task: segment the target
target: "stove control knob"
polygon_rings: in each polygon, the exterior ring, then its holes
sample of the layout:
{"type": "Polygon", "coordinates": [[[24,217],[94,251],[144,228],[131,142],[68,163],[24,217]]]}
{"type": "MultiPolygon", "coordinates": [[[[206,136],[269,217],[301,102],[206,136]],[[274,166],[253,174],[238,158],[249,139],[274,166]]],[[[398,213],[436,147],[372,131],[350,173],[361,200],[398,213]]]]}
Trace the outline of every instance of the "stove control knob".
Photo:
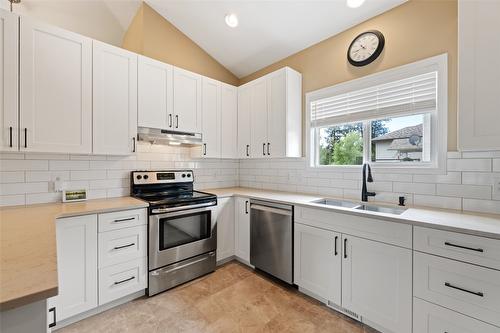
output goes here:
{"type": "Polygon", "coordinates": [[[187,177],[190,178],[191,176],[190,172],[189,174],[188,172],[187,177]]]}
{"type": "Polygon", "coordinates": [[[143,177],[146,181],[149,177],[148,175],[144,175],[143,177]]]}
{"type": "Polygon", "coordinates": [[[186,176],[186,174],[182,174],[182,178],[185,178],[186,176]]]}
{"type": "Polygon", "coordinates": [[[141,181],[142,177],[141,175],[137,175],[136,177],[139,181],[140,179],[141,181]]]}

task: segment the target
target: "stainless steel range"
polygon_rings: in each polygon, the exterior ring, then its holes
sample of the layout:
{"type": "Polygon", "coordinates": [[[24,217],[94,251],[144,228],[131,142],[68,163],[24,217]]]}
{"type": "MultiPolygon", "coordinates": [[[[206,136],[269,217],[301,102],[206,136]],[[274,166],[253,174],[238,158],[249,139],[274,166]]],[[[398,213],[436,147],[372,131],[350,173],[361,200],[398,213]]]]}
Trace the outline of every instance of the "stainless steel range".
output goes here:
{"type": "Polygon", "coordinates": [[[215,270],[216,262],[217,233],[216,220],[213,212],[217,203],[217,196],[210,194],[193,190],[194,174],[189,170],[182,171],[136,171],[131,174],[131,188],[132,196],[147,201],[149,205],[149,230],[148,241],[149,253],[148,264],[149,268],[148,285],[148,295],[151,296],[215,270]]]}

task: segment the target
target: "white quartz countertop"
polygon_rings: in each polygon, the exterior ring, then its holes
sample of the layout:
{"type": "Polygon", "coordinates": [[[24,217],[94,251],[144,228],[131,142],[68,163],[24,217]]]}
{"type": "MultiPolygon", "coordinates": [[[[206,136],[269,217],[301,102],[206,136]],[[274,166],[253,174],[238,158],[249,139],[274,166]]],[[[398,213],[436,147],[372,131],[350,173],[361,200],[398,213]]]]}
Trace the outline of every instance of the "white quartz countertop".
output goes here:
{"type": "MultiPolygon", "coordinates": [[[[314,201],[328,197],[305,194],[236,187],[234,188],[228,188],[208,189],[203,191],[215,194],[220,198],[234,196],[247,197],[253,199],[259,199],[273,202],[282,203],[329,210],[337,212],[366,217],[367,216],[383,220],[439,229],[464,233],[491,238],[500,239],[500,215],[484,214],[472,212],[465,212],[454,210],[447,210],[408,206],[406,211],[399,215],[359,210],[351,208],[347,208],[311,203],[314,201]]],[[[385,203],[369,202],[372,204],[386,206],[391,206],[385,203]]],[[[347,199],[330,197],[331,199],[351,201],[357,201],[347,199]]]]}

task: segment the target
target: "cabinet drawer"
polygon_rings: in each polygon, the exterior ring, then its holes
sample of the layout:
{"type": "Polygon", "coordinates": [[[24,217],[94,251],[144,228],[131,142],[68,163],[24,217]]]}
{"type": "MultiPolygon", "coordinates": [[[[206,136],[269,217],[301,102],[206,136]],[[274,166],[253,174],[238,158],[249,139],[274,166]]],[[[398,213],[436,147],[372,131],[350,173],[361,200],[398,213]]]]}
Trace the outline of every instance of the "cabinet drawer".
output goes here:
{"type": "Polygon", "coordinates": [[[476,264],[497,269],[500,269],[500,240],[493,239],[469,235],[446,231],[439,230],[420,227],[414,227],[414,249],[420,251],[476,264]]]}
{"type": "Polygon", "coordinates": [[[487,324],[483,322],[450,310],[422,300],[414,297],[413,333],[440,333],[444,332],[463,333],[475,333],[479,332],[484,333],[498,333],[500,329],[491,325],[487,324]]]}
{"type": "Polygon", "coordinates": [[[500,326],[500,271],[485,268],[448,259],[421,253],[414,252],[414,296],[445,307],[483,321],[500,326]]]}
{"type": "Polygon", "coordinates": [[[326,210],[295,206],[295,211],[294,218],[296,222],[303,224],[326,229],[355,236],[412,249],[412,226],[407,224],[392,222],[381,219],[377,219],[369,217],[364,217],[348,214],[344,214],[326,210]]]}
{"type": "Polygon", "coordinates": [[[99,268],[100,268],[129,261],[132,259],[141,258],[147,256],[147,236],[146,225],[127,228],[100,233],[98,237],[99,245],[99,268]]]}
{"type": "Polygon", "coordinates": [[[99,269],[99,305],[101,305],[128,295],[146,288],[147,286],[147,262],[146,257],[115,265],[99,269]]]}
{"type": "Polygon", "coordinates": [[[147,224],[147,213],[146,209],[136,209],[132,210],[128,210],[109,213],[99,214],[98,217],[99,232],[103,232],[107,231],[114,230],[147,224]]]}

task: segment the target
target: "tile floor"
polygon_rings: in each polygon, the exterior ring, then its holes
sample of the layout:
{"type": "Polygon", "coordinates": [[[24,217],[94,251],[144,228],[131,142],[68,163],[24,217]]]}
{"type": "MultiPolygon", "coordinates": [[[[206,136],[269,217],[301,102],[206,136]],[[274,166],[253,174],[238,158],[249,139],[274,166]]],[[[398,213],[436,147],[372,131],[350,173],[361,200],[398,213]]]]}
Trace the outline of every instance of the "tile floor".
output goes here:
{"type": "Polygon", "coordinates": [[[289,332],[374,333],[375,331],[344,316],[330,309],[318,302],[261,274],[256,273],[242,264],[233,261],[217,269],[216,272],[194,281],[150,298],[141,298],[112,309],[61,329],[56,333],[72,333],[95,332],[103,333],[122,332],[171,333],[178,332],[289,332]]]}

